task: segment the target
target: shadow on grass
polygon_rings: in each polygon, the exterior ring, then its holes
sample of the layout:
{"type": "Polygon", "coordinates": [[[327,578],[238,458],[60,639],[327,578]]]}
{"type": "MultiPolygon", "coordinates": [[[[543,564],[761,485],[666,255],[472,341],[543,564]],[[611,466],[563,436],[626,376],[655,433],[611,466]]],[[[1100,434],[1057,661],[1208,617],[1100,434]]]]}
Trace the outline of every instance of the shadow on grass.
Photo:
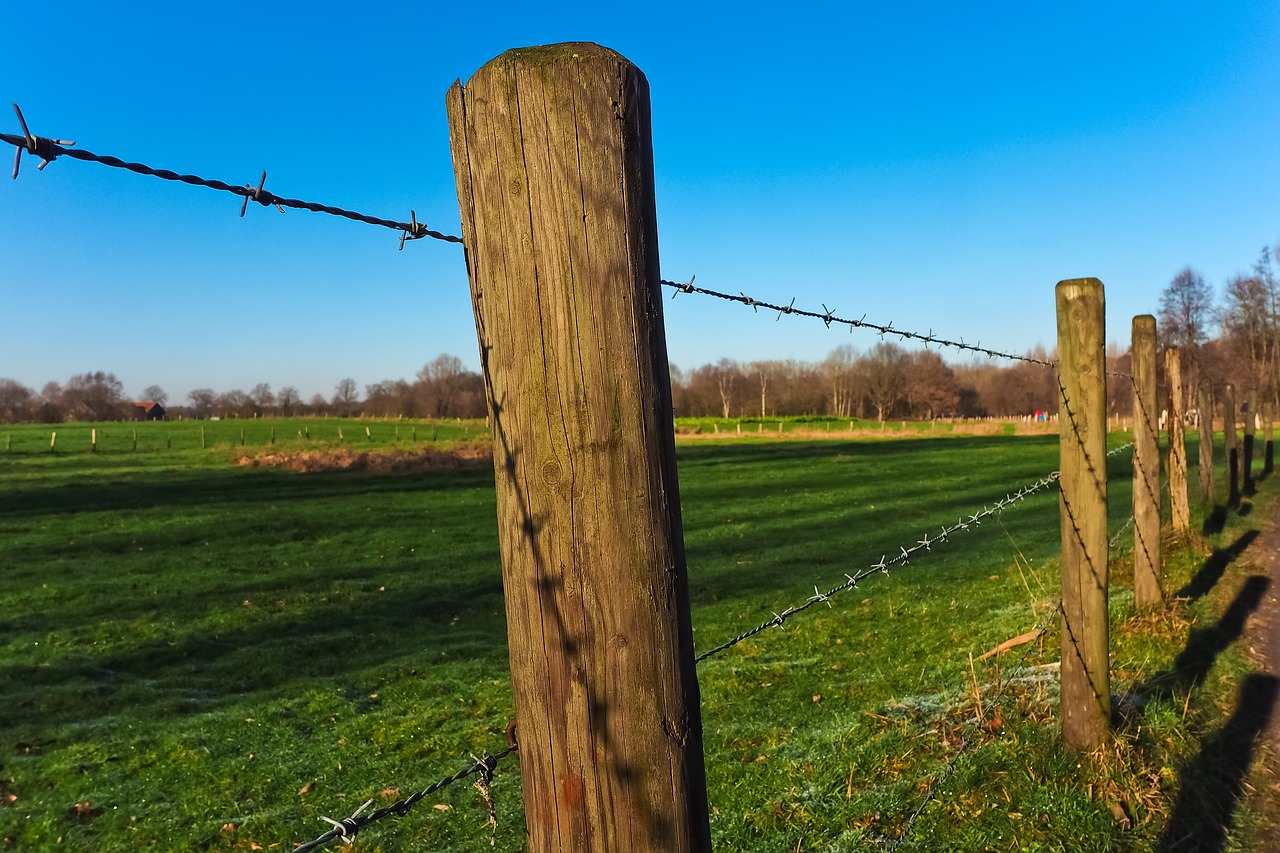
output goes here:
{"type": "Polygon", "coordinates": [[[1207,594],[1219,581],[1227,567],[1239,557],[1259,535],[1259,531],[1250,529],[1244,532],[1230,546],[1216,549],[1205,561],[1189,582],[1175,593],[1175,597],[1195,600],[1207,594]]]}
{"type": "Polygon", "coordinates": [[[157,642],[138,643],[110,654],[93,655],[88,649],[63,655],[51,664],[19,664],[0,667],[0,693],[6,694],[5,726],[42,728],[79,724],[114,715],[187,714],[206,711],[264,690],[289,695],[310,683],[343,678],[359,680],[364,672],[395,661],[426,674],[434,664],[489,659],[500,663],[506,651],[500,580],[496,578],[452,586],[446,593],[429,587],[404,594],[373,593],[312,608],[303,613],[211,633],[188,634],[157,642]]]}
{"type": "Polygon", "coordinates": [[[1199,754],[1179,770],[1179,793],[1170,818],[1157,849],[1163,853],[1179,851],[1196,851],[1200,853],[1215,853],[1224,849],[1228,833],[1234,822],[1234,814],[1260,735],[1268,725],[1280,693],[1280,679],[1269,675],[1250,675],[1242,682],[1235,712],[1222,729],[1203,740],[1199,754]]]}
{"type": "Polygon", "coordinates": [[[1242,636],[1248,617],[1259,608],[1264,594],[1271,585],[1270,579],[1261,575],[1251,575],[1218,621],[1210,627],[1192,630],[1185,648],[1176,658],[1171,669],[1159,672],[1146,681],[1134,687],[1127,695],[1118,697],[1115,714],[1117,727],[1140,722],[1143,710],[1153,700],[1169,698],[1202,682],[1220,654],[1242,636]]]}
{"type": "Polygon", "coordinates": [[[1223,531],[1227,517],[1227,508],[1222,505],[1215,504],[1211,512],[1206,515],[1202,527],[1202,534],[1207,536],[1219,534],[1223,531]]]}

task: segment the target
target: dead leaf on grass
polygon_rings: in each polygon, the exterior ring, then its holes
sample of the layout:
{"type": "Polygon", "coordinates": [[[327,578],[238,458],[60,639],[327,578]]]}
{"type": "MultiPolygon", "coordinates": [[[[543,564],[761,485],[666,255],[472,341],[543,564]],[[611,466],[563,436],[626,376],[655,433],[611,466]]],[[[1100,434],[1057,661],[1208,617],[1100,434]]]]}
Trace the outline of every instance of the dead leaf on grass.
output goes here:
{"type": "Polygon", "coordinates": [[[87,801],[78,802],[64,813],[67,818],[74,821],[85,823],[89,823],[99,816],[103,814],[105,810],[100,807],[94,807],[87,801]]]}
{"type": "Polygon", "coordinates": [[[308,782],[298,790],[298,795],[304,795],[308,793],[312,790],[314,786],[314,782],[308,782]]]}

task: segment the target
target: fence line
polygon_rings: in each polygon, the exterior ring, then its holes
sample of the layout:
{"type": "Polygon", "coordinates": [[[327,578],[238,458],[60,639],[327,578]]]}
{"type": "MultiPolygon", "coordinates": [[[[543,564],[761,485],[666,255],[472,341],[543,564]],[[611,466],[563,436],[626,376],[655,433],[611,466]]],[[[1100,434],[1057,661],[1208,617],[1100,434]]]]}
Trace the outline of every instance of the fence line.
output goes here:
{"type": "MultiPolygon", "coordinates": [[[[168,180],[229,192],[242,198],[241,217],[245,214],[248,202],[315,211],[401,231],[400,249],[406,240],[428,237],[448,242],[463,243],[462,238],[431,230],[417,220],[412,210],[409,223],[380,219],[334,207],[277,196],[264,189],[266,171],[256,186],[236,186],[71,148],[75,142],[33,136],[18,107],[13,105],[24,133],[20,136],[0,133],[0,140],[16,147],[13,177],[17,178],[24,150],[42,159],[40,170],[61,155],[168,180]]],[[[892,323],[882,324],[842,317],[823,304],[823,312],[795,308],[795,299],[783,305],[694,286],[692,277],[687,284],[663,280],[659,284],[675,289],[673,295],[697,293],[740,304],[756,311],[761,307],[778,312],[778,321],[785,313],[821,320],[828,329],[834,323],[853,329],[866,328],[882,335],[969,352],[991,357],[1051,367],[1057,372],[1062,408],[1078,436],[1080,429],[1057,362],[1013,354],[936,335],[895,328],[892,323]]],[[[732,639],[694,658],[698,664],[772,627],[781,627],[788,618],[828,600],[877,572],[888,574],[891,567],[905,566],[916,555],[948,540],[951,534],[974,526],[1058,482],[1060,493],[1062,473],[1056,471],[1033,483],[951,526],[944,525],[936,539],[927,535],[891,558],[883,554],[879,562],[852,575],[846,574],[847,581],[823,593],[815,586],[813,596],[732,639]]],[[[514,742],[496,755],[485,755],[467,768],[389,806],[362,814],[374,801],[369,800],[342,821],[324,818],[333,828],[294,851],[307,851],[338,837],[349,843],[364,826],[389,815],[403,816],[425,796],[463,779],[478,775],[485,794],[498,762],[518,750],[514,742]]],[[[967,739],[933,783],[890,849],[897,849],[914,827],[916,820],[951,776],[959,759],[967,752],[975,739],[967,739]]],[[[1062,509],[1081,542],[1084,536],[1065,493],[1062,497],[1062,509]]],[[[1086,472],[1100,483],[1105,483],[1105,470],[1099,473],[1087,453],[1083,460],[1086,472]]],[[[1126,444],[1105,453],[1108,458],[1133,446],[1126,444]]],[[[1010,682],[1006,679],[997,692],[997,702],[1010,682]]],[[[1133,518],[1107,544],[1111,548],[1133,518]]],[[[1107,376],[1132,377],[1126,373],[1104,371],[1107,376]]],[[[1072,630],[1064,615],[1064,630],[1072,630]]],[[[1063,608],[1061,602],[1051,618],[1063,608]]],[[[982,696],[976,697],[981,709],[982,696]]],[[[1227,427],[1234,432],[1231,420],[1227,427]]]]}
{"type": "MultiPolygon", "coordinates": [[[[859,582],[877,573],[888,575],[890,568],[908,564],[913,555],[921,551],[932,551],[932,546],[948,542],[951,534],[969,529],[1013,504],[1021,501],[1057,482],[1060,476],[1059,471],[1054,471],[1034,483],[1007,494],[1004,498],[970,515],[967,520],[962,517],[952,526],[943,525],[939,536],[931,539],[927,533],[910,548],[900,546],[899,553],[891,557],[883,553],[879,562],[852,575],[846,574],[846,581],[822,593],[815,585],[815,594],[800,604],[789,607],[781,613],[774,612],[773,618],[745,631],[732,639],[697,656],[694,663],[700,663],[770,628],[783,626],[787,619],[820,603],[828,603],[832,596],[856,588],[859,582]]],[[[1129,443],[1108,451],[1107,456],[1111,457],[1133,446],[1129,443]]]]}
{"type": "Polygon", "coordinates": [[[274,206],[282,212],[284,207],[308,210],[384,227],[401,232],[400,249],[405,241],[429,237],[446,242],[461,243],[461,238],[430,229],[423,223],[418,222],[414,210],[408,223],[374,217],[333,206],[278,196],[264,189],[266,174],[264,169],[258,185],[231,185],[224,182],[152,167],[106,155],[99,155],[86,150],[67,147],[75,145],[74,141],[49,139],[31,134],[19,107],[12,104],[23,130],[23,135],[0,133],[0,140],[16,147],[12,178],[18,177],[22,155],[25,151],[43,159],[38,168],[42,169],[58,157],[62,156],[128,170],[135,173],[226,192],[242,197],[241,218],[251,200],[265,206],[274,206]]]}

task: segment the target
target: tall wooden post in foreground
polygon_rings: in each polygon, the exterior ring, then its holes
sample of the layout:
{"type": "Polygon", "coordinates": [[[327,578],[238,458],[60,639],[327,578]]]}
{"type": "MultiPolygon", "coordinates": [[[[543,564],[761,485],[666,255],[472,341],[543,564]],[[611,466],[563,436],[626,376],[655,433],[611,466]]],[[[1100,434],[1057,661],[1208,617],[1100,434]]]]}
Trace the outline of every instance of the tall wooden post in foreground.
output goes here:
{"type": "Polygon", "coordinates": [[[498,518],[524,803],[531,852],[702,853],[710,848],[700,717],[675,462],[671,399],[660,294],[648,86],[643,73],[619,54],[593,44],[568,44],[508,51],[448,92],[449,126],[471,291],[494,436],[498,518]]]}
{"type": "Polygon", "coordinates": [[[1169,386],[1170,407],[1167,428],[1169,439],[1168,468],[1168,479],[1171,508],[1171,520],[1174,533],[1179,536],[1185,536],[1189,533],[1190,521],[1187,488],[1187,462],[1185,440],[1185,410],[1181,374],[1181,360],[1179,347],[1170,346],[1165,351],[1166,376],[1169,386]]]}
{"type": "Polygon", "coordinates": [[[1064,743],[1069,749],[1083,750],[1101,743],[1109,731],[1111,711],[1107,615],[1108,577],[1105,336],[1103,284],[1095,278],[1060,281],[1056,288],[1060,399],[1060,495],[1062,558],[1062,596],[1061,709],[1064,743]]]}
{"type": "Polygon", "coordinates": [[[1198,388],[1198,408],[1200,415],[1198,423],[1199,439],[1199,478],[1201,502],[1206,507],[1212,507],[1214,503],[1213,457],[1214,431],[1214,409],[1215,405],[1210,381],[1206,379],[1200,381],[1198,388]]]}
{"type": "Polygon", "coordinates": [[[1235,389],[1233,384],[1227,383],[1223,389],[1224,449],[1227,464],[1228,488],[1227,506],[1237,506],[1240,499],[1239,478],[1238,439],[1236,423],[1235,389]]]}
{"type": "Polygon", "coordinates": [[[1134,585],[1135,605],[1139,608],[1155,607],[1163,602],[1160,581],[1161,554],[1160,533],[1160,464],[1156,418],[1157,392],[1156,365],[1156,322],[1153,315],[1140,315],[1132,319],[1132,360],[1134,431],[1134,470],[1133,503],[1135,539],[1134,564],[1134,585]]]}

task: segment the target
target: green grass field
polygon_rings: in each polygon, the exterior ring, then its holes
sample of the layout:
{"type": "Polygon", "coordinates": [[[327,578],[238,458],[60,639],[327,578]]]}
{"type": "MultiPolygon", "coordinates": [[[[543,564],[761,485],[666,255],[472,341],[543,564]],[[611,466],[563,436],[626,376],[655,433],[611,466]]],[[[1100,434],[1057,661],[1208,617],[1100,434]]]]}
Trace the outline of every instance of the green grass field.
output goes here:
{"type": "MultiPolygon", "coordinates": [[[[48,450],[49,426],[0,430],[0,850],[285,850],[330,828],[319,816],[344,817],[368,798],[383,806],[500,748],[511,709],[491,467],[385,474],[342,471],[307,473],[237,465],[240,427],[252,452],[278,447],[334,446],[340,425],[347,445],[385,449],[425,441],[454,442],[480,432],[484,424],[270,420],[208,424],[202,451],[197,423],[157,424],[121,425],[99,425],[98,451],[87,453],[89,425],[60,425],[57,448],[48,450]]],[[[1057,585],[1058,501],[1048,489],[913,561],[700,665],[713,836],[718,850],[886,850],[922,809],[900,850],[1156,850],[1200,760],[1231,717],[1249,665],[1219,617],[1248,585],[1249,569],[1220,556],[1208,572],[1199,552],[1172,550],[1167,587],[1191,598],[1164,617],[1136,616],[1124,586],[1129,544],[1118,539],[1113,567],[1114,690],[1149,687],[1143,713],[1120,727],[1115,747],[1083,761],[1057,750],[1055,732],[1057,632],[991,662],[970,659],[1051,619],[1057,585]]],[[[708,649],[796,603],[1050,472],[1057,466],[1057,436],[929,436],[885,440],[699,440],[680,445],[679,464],[696,642],[708,649]]],[[[524,849],[518,766],[509,758],[495,776],[497,827],[489,826],[479,791],[462,782],[363,832],[350,851],[524,849]]],[[[1112,531],[1121,532],[1129,515],[1128,456],[1110,461],[1112,531]]],[[[1271,483],[1265,482],[1253,516],[1233,514],[1211,543],[1224,554],[1261,516],[1271,483]]],[[[1243,849],[1256,818],[1238,808],[1224,849],[1243,849]]]]}

